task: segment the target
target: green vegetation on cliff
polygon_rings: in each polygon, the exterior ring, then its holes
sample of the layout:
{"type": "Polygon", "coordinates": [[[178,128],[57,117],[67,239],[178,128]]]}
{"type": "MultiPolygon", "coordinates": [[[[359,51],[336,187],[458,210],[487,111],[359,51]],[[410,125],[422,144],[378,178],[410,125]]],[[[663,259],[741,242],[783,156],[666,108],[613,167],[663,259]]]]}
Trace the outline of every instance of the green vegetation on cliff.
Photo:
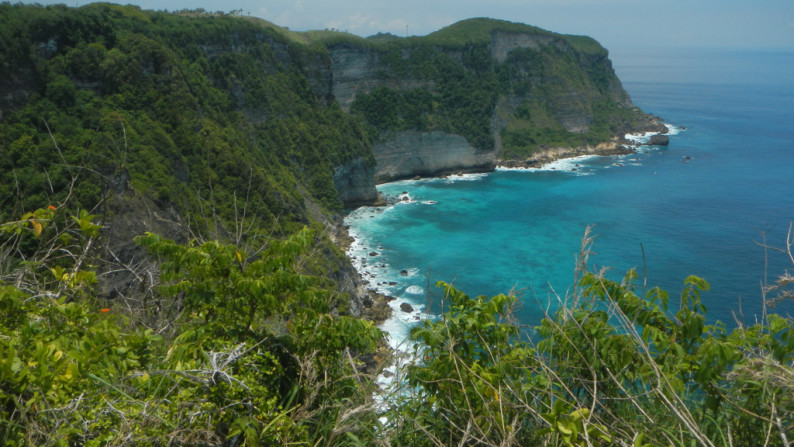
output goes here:
{"type": "Polygon", "coordinates": [[[376,130],[376,137],[387,138],[391,132],[414,129],[421,131],[439,130],[464,136],[472,146],[482,150],[493,150],[498,137],[502,143],[502,159],[521,159],[529,157],[538,149],[549,147],[575,147],[603,143],[627,131],[647,125],[649,118],[632,104],[612,69],[606,50],[590,37],[560,35],[526,25],[490,19],[473,19],[460,22],[424,37],[376,40],[365,44],[355,40],[325,40],[337,44],[365,48],[377,55],[377,88],[357,93],[350,111],[364,117],[376,130]],[[409,86],[400,86],[400,81],[410,80],[409,86]]]}
{"type": "Polygon", "coordinates": [[[80,206],[91,207],[110,192],[125,190],[127,181],[136,193],[147,195],[162,204],[175,204],[185,211],[197,209],[198,198],[211,199],[219,214],[229,218],[247,197],[257,197],[264,226],[305,221],[304,199],[311,199],[332,210],[342,209],[332,181],[333,168],[355,157],[370,157],[368,144],[360,125],[334,105],[323,104],[311,84],[311,75],[302,67],[319,54],[305,46],[287,45],[272,29],[251,21],[230,17],[186,17],[97,3],[78,9],[59,7],[19,7],[1,4],[3,43],[0,62],[9,75],[0,85],[3,95],[13,99],[2,106],[0,145],[9,151],[0,161],[0,216],[65,199],[70,178],[78,179],[71,191],[80,206]]]}
{"type": "Polygon", "coordinates": [[[361,115],[381,133],[413,129],[423,131],[439,130],[464,136],[473,147],[485,150],[493,150],[494,142],[491,132],[491,116],[496,103],[498,86],[494,72],[488,70],[490,57],[485,46],[479,46],[468,51],[461,64],[451,56],[426,43],[418,47],[411,47],[409,57],[403,57],[403,49],[391,48],[381,55],[380,62],[382,69],[379,73],[379,81],[386,83],[402,79],[415,79],[428,81],[434,88],[394,89],[383,86],[368,93],[358,95],[351,107],[351,112],[361,115]]]}
{"type": "MultiPolygon", "coordinates": [[[[442,130],[463,135],[477,148],[488,149],[501,137],[508,156],[523,157],[542,145],[594,143],[644,117],[624,97],[603,49],[590,38],[558,35],[523,25],[484,19],[463,22],[423,38],[360,38],[336,32],[294,33],[259,20],[197,11],[168,14],[109,4],[93,4],[79,8],[0,4],[0,303],[0,445],[135,445],[290,446],[433,445],[758,445],[784,446],[794,439],[793,320],[768,314],[757,325],[729,330],[707,323],[700,296],[709,286],[701,279],[688,277],[678,311],[663,291],[638,292],[632,271],[621,284],[582,270],[578,288],[561,308],[526,334],[510,317],[516,296],[470,297],[444,283],[446,313],[412,331],[416,355],[397,380],[405,389],[381,390],[375,379],[385,355],[375,350],[384,335],[370,322],[353,316],[368,304],[351,298],[352,270],[328,232],[343,205],[335,188],[335,169],[350,162],[373,163],[369,140],[399,130],[442,130]],[[341,47],[375,54],[377,88],[357,94],[348,114],[334,99],[332,55],[341,47]]],[[[790,297],[788,274],[781,279],[782,297],[790,297]]]]}

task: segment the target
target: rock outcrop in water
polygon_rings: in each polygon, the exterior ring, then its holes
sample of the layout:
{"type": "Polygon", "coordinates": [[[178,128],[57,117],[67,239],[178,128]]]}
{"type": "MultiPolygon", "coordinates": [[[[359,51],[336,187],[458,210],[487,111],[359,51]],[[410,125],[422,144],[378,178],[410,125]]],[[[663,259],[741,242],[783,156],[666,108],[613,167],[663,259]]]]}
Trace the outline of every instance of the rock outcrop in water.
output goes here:
{"type": "Polygon", "coordinates": [[[668,146],[669,144],[669,136],[665,135],[664,135],[659,134],[651,136],[651,137],[648,143],[648,145],[668,146]]]}

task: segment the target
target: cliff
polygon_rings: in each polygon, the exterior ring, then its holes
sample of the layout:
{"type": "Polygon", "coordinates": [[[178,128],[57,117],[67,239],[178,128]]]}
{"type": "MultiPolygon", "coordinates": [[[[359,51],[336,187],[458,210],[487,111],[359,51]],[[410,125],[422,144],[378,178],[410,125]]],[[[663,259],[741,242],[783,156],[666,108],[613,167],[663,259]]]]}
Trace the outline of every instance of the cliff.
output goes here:
{"type": "Polygon", "coordinates": [[[418,176],[427,177],[436,176],[458,172],[480,172],[493,170],[496,163],[496,151],[484,151],[475,149],[462,136],[438,131],[424,132],[405,130],[373,146],[373,152],[378,165],[374,177],[376,182],[381,183],[418,176]]]}
{"type": "Polygon", "coordinates": [[[97,289],[103,297],[136,296],[152,286],[144,282],[151,264],[132,239],[150,230],[181,242],[211,240],[232,241],[252,253],[270,240],[280,240],[306,226],[315,229],[313,260],[305,265],[306,272],[328,278],[334,293],[352,299],[344,307],[357,312],[366,306],[358,277],[334,241],[344,206],[372,201],[375,197],[372,146],[361,121],[345,113],[332,99],[330,61],[325,49],[301,42],[285,30],[263,21],[197,11],[171,14],[109,4],[93,4],[82,7],[20,5],[0,4],[0,199],[0,222],[13,221],[25,211],[53,205],[66,214],[86,210],[101,217],[102,233],[91,254],[101,279],[97,289]],[[137,272],[128,268],[134,259],[137,272]]]}
{"type": "Polygon", "coordinates": [[[378,197],[375,187],[375,169],[371,162],[361,156],[347,163],[335,167],[333,176],[334,182],[334,186],[338,193],[339,199],[347,206],[353,206],[370,204],[376,201],[378,197]]]}
{"type": "Polygon", "coordinates": [[[594,147],[615,149],[618,136],[630,131],[661,129],[658,121],[635,107],[614,72],[606,50],[589,37],[561,35],[526,25],[490,19],[470,19],[423,37],[399,38],[393,36],[364,39],[338,34],[316,41],[327,49],[330,62],[330,95],[349,113],[363,118],[370,126],[376,165],[374,175],[378,183],[400,178],[460,171],[491,171],[499,162],[516,163],[537,158],[536,153],[558,152],[559,148],[588,151],[594,147]]]}
{"type": "MultiPolygon", "coordinates": [[[[410,177],[493,170],[497,163],[526,163],[560,148],[605,148],[619,133],[654,125],[654,119],[635,108],[613,72],[607,51],[591,38],[556,34],[526,25],[489,19],[465,20],[424,37],[366,39],[332,31],[295,33],[261,20],[197,11],[171,14],[109,4],[93,4],[79,8],[12,5],[0,4],[0,66],[4,75],[0,80],[0,215],[4,220],[49,203],[96,210],[105,217],[108,250],[139,257],[132,244],[133,233],[159,229],[177,239],[214,238],[241,242],[288,235],[307,225],[323,230],[317,240],[320,256],[310,269],[333,279],[340,289],[355,295],[360,286],[349,280],[349,264],[332,246],[342,209],[376,201],[375,183],[410,177]],[[139,211],[148,217],[130,226],[139,211]]],[[[114,282],[105,289],[123,293],[114,282]]]]}

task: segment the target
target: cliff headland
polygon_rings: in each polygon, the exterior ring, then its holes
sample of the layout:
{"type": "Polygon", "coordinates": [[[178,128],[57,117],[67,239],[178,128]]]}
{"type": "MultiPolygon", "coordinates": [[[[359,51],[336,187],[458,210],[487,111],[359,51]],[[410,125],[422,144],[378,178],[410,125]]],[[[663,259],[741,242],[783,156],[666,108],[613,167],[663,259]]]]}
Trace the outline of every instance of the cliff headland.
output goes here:
{"type": "MultiPolygon", "coordinates": [[[[463,21],[426,36],[404,38],[388,35],[380,35],[365,39],[337,33],[327,33],[315,41],[326,47],[330,59],[328,96],[353,115],[361,117],[367,123],[375,160],[374,178],[377,183],[418,176],[432,176],[460,172],[480,172],[493,170],[498,164],[513,166],[531,166],[556,158],[591,153],[609,154],[625,151],[623,137],[627,133],[665,130],[659,120],[634,106],[615,74],[605,49],[590,37],[561,35],[523,24],[480,18],[463,21]]],[[[349,195],[354,202],[366,202],[371,192],[362,195],[349,195]]],[[[363,194],[365,189],[347,185],[363,194]]]]}

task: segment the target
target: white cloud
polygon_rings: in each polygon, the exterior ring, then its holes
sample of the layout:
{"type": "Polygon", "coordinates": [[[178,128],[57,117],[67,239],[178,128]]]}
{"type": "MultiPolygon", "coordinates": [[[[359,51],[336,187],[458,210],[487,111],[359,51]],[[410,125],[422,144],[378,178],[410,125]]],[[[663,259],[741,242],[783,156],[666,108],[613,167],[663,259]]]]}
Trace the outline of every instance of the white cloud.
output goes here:
{"type": "Polygon", "coordinates": [[[325,28],[347,31],[352,33],[366,36],[380,32],[388,32],[399,35],[403,35],[406,31],[408,24],[406,20],[399,18],[386,19],[380,16],[367,14],[361,11],[358,11],[353,14],[340,19],[331,20],[325,21],[325,28]]]}

